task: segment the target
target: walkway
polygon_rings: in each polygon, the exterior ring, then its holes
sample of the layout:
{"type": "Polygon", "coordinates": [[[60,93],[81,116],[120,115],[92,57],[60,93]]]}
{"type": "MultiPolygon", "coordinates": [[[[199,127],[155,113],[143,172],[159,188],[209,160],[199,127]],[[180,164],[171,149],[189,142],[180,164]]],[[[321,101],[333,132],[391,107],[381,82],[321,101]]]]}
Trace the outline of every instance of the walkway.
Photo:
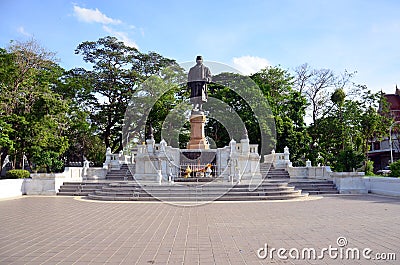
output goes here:
{"type": "Polygon", "coordinates": [[[25,197],[18,199],[0,201],[0,264],[253,264],[398,264],[400,257],[400,200],[387,197],[365,195],[361,196],[335,196],[312,200],[298,201],[278,201],[213,203],[194,207],[185,207],[156,202],[150,203],[118,203],[85,201],[70,197],[25,197]],[[397,261],[386,262],[366,259],[362,257],[358,260],[336,259],[330,258],[329,252],[323,252],[324,258],[320,260],[305,257],[305,260],[295,260],[296,248],[301,253],[306,248],[315,248],[318,256],[323,248],[330,246],[346,252],[347,248],[371,249],[370,257],[375,257],[376,253],[395,253],[397,261]],[[257,252],[261,257],[266,252],[259,250],[266,245],[270,248],[285,248],[287,260],[279,258],[276,251],[265,259],[259,259],[257,252]],[[339,244],[348,244],[339,249],[337,240],[340,236],[339,244]]]}

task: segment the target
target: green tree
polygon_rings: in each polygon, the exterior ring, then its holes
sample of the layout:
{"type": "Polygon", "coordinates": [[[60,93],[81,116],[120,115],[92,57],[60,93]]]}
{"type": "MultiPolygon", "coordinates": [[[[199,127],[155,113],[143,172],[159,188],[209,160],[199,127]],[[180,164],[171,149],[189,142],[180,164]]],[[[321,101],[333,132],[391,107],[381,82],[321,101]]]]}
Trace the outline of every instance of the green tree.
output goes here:
{"type": "Polygon", "coordinates": [[[335,166],[335,170],[337,171],[346,172],[350,172],[360,167],[361,166],[364,159],[364,156],[362,152],[356,151],[350,148],[346,148],[346,149],[339,152],[335,166]]]}
{"type": "Polygon", "coordinates": [[[35,165],[39,167],[45,167],[50,171],[61,170],[62,166],[60,157],[68,146],[68,140],[64,134],[67,122],[66,114],[69,105],[53,89],[57,86],[64,71],[57,63],[53,53],[45,50],[34,39],[24,42],[12,42],[8,49],[0,51],[0,103],[0,113],[2,124],[3,139],[9,139],[2,146],[2,160],[7,155],[11,156],[14,167],[22,167],[22,158],[26,156],[31,165],[35,165]],[[51,161],[43,157],[51,156],[51,161]]]}
{"type": "Polygon", "coordinates": [[[147,54],[143,54],[135,48],[127,46],[113,37],[108,36],[95,41],[87,41],[80,44],[75,51],[76,54],[82,54],[84,61],[93,65],[92,71],[82,71],[82,79],[89,80],[90,91],[93,96],[91,104],[92,109],[91,120],[97,128],[104,142],[106,147],[111,147],[112,151],[115,152],[122,150],[122,131],[124,115],[129,102],[138,85],[152,75],[156,74],[160,74],[161,69],[175,63],[174,61],[163,57],[157,53],[151,52],[147,54]]]}
{"type": "Polygon", "coordinates": [[[308,104],[306,98],[300,92],[293,90],[294,81],[294,77],[286,70],[276,67],[267,67],[259,72],[251,76],[251,77],[261,89],[271,108],[275,121],[277,140],[277,151],[282,153],[285,146],[289,147],[291,154],[291,159],[295,166],[304,164],[304,155],[308,152],[310,139],[306,127],[304,120],[308,104]]]}
{"type": "Polygon", "coordinates": [[[324,117],[318,118],[316,124],[311,124],[309,128],[310,135],[315,139],[315,143],[312,149],[311,154],[312,160],[316,161],[320,156],[326,165],[330,165],[334,170],[341,171],[350,171],[363,165],[365,170],[367,170],[368,159],[367,155],[369,148],[369,141],[375,137],[381,137],[387,134],[387,127],[389,123],[387,115],[381,115],[389,111],[382,107],[380,114],[378,111],[378,104],[384,105],[383,100],[379,93],[372,93],[364,86],[354,86],[347,97],[342,89],[337,89],[332,93],[331,98],[332,105],[328,106],[329,110],[324,117]],[[356,97],[351,95],[358,95],[356,97]]]}
{"type": "Polygon", "coordinates": [[[68,164],[72,162],[82,162],[85,158],[94,163],[95,166],[101,166],[105,159],[106,148],[100,136],[99,137],[100,132],[94,123],[90,119],[91,113],[93,109],[92,105],[96,102],[96,98],[91,92],[91,81],[88,76],[87,71],[81,68],[77,68],[66,72],[63,76],[60,83],[55,89],[61,95],[63,99],[68,101],[69,105],[69,109],[67,114],[68,118],[68,126],[66,133],[70,143],[69,147],[64,156],[64,159],[68,164]]]}
{"type": "Polygon", "coordinates": [[[400,160],[398,160],[394,162],[389,166],[391,173],[390,171],[389,177],[396,177],[400,178],[400,160]]]}

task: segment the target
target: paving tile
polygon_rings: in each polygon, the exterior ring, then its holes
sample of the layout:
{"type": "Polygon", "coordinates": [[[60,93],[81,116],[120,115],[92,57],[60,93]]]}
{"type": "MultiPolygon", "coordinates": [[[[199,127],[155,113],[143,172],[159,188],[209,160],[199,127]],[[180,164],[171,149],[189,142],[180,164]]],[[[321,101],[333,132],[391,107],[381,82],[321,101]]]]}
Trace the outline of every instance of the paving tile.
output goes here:
{"type": "Polygon", "coordinates": [[[348,247],[363,249],[367,247],[376,252],[393,252],[397,254],[397,261],[388,261],[384,264],[398,264],[400,239],[400,199],[370,195],[360,196],[330,196],[317,200],[282,202],[242,202],[214,203],[193,207],[184,207],[161,203],[103,203],[77,200],[71,197],[25,197],[14,200],[0,201],[0,264],[136,264],[245,264],[382,264],[382,261],[350,260],[331,259],[327,256],[322,260],[283,260],[278,258],[276,252],[274,258],[258,259],[257,250],[267,244],[269,248],[295,248],[300,249],[308,247],[321,249],[330,245],[337,248],[337,237],[345,237],[348,247]]]}

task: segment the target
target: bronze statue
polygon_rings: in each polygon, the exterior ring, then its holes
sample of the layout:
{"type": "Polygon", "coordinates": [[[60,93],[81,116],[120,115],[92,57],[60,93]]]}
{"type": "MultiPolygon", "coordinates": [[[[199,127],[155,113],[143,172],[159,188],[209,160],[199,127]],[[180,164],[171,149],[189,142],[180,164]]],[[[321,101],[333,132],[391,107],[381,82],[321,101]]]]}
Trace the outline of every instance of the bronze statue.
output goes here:
{"type": "Polygon", "coordinates": [[[202,56],[197,56],[196,61],[196,65],[190,68],[188,75],[188,82],[187,84],[191,91],[190,97],[190,101],[193,105],[193,110],[197,110],[202,111],[202,104],[207,101],[208,97],[207,92],[207,83],[210,83],[212,81],[212,77],[210,69],[203,64],[202,56]]]}

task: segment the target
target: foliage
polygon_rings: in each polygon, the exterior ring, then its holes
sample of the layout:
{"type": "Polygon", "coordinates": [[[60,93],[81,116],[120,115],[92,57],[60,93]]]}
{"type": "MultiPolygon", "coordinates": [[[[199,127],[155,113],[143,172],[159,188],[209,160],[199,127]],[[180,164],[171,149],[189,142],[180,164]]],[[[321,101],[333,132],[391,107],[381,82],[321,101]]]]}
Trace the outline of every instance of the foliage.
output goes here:
{"type": "Polygon", "coordinates": [[[342,88],[336,89],[331,95],[331,104],[325,105],[324,115],[316,119],[315,123],[311,124],[308,129],[309,133],[313,140],[310,152],[310,160],[314,161],[321,160],[323,164],[331,166],[335,170],[351,170],[358,167],[359,153],[363,154],[364,168],[367,168],[368,159],[367,155],[369,148],[369,141],[375,137],[381,137],[387,134],[387,125],[391,124],[384,98],[380,93],[372,93],[366,86],[360,85],[356,85],[350,88],[347,96],[342,88]],[[342,157],[349,157],[353,160],[348,162],[342,157]],[[378,113],[378,103],[382,107],[378,113]]]}
{"type": "Polygon", "coordinates": [[[117,152],[123,149],[122,129],[122,124],[128,104],[137,87],[151,75],[159,74],[164,67],[174,64],[174,61],[163,57],[157,53],[151,52],[147,54],[141,53],[135,48],[127,46],[122,42],[113,37],[108,36],[95,41],[86,41],[80,44],[75,51],[76,54],[81,54],[85,62],[93,65],[91,71],[76,70],[75,72],[80,80],[84,80],[90,95],[92,96],[88,106],[91,110],[90,119],[96,127],[100,134],[106,147],[111,147],[112,152],[117,152]]]}
{"type": "Polygon", "coordinates": [[[53,90],[60,83],[59,79],[65,71],[57,65],[54,53],[46,51],[34,39],[26,42],[12,42],[9,48],[0,52],[0,94],[1,140],[2,163],[6,155],[10,155],[14,167],[22,167],[22,158],[26,156],[30,165],[34,164],[46,167],[50,170],[56,164],[60,164],[60,157],[68,146],[68,140],[64,134],[68,121],[65,114],[68,109],[68,104],[53,90]],[[54,161],[50,165],[45,158],[51,152],[54,161]]]}
{"type": "Polygon", "coordinates": [[[220,73],[212,79],[216,84],[211,85],[210,88],[214,100],[210,100],[204,107],[210,112],[211,118],[206,126],[206,133],[213,138],[217,147],[227,146],[232,138],[238,142],[247,135],[251,143],[258,143],[260,155],[270,153],[276,143],[275,134],[275,127],[273,123],[273,116],[267,102],[264,98],[256,83],[251,78],[237,74],[231,73],[220,73]]]}
{"type": "Polygon", "coordinates": [[[336,163],[334,166],[334,170],[336,171],[345,172],[351,172],[355,170],[361,166],[363,161],[364,161],[364,156],[362,152],[354,151],[354,150],[350,148],[346,148],[345,150],[341,150],[338,155],[336,163]]]}
{"type": "Polygon", "coordinates": [[[30,176],[30,172],[26,170],[19,169],[16,169],[12,170],[8,170],[6,173],[6,179],[20,179],[29,178],[30,176]]]}
{"type": "Polygon", "coordinates": [[[389,168],[391,172],[390,172],[388,176],[391,177],[400,177],[400,160],[398,160],[394,162],[389,165],[389,168]]]}
{"type": "Polygon", "coordinates": [[[259,72],[251,76],[251,77],[261,89],[271,108],[275,121],[277,140],[277,144],[276,148],[278,152],[283,152],[284,147],[288,147],[291,153],[291,159],[294,165],[304,165],[304,155],[308,152],[308,148],[310,140],[304,120],[308,104],[306,98],[300,92],[293,90],[294,78],[287,70],[282,69],[278,67],[267,67],[259,72]]]}
{"type": "Polygon", "coordinates": [[[364,171],[366,176],[371,176],[375,175],[373,171],[374,167],[374,162],[370,160],[367,160],[365,164],[364,171]]]}
{"type": "MultiPolygon", "coordinates": [[[[56,172],[63,170],[64,163],[81,161],[85,158],[99,166],[103,163],[106,147],[111,147],[112,152],[117,152],[135,139],[139,141],[145,140],[144,135],[134,135],[129,132],[152,126],[156,143],[165,138],[171,146],[184,148],[189,138],[189,123],[186,116],[188,95],[185,85],[186,75],[175,62],[154,52],[143,53],[132,47],[127,46],[113,37],[106,37],[93,41],[85,41],[78,46],[74,53],[82,55],[84,61],[92,65],[91,69],[76,68],[66,71],[57,64],[55,53],[47,51],[34,40],[23,42],[13,41],[7,49],[0,48],[0,166],[8,154],[14,168],[21,168],[24,156],[32,169],[56,172]],[[147,81],[146,94],[138,95],[137,90],[147,81]],[[153,100],[158,98],[150,110],[140,108],[153,100]],[[123,120],[130,107],[138,113],[130,113],[129,120],[123,120]]],[[[307,158],[315,164],[329,165],[335,170],[351,171],[363,161],[366,173],[371,172],[371,162],[366,159],[371,139],[384,137],[393,121],[389,111],[389,107],[382,93],[372,93],[365,85],[357,85],[351,82],[354,73],[345,72],[337,76],[330,69],[313,69],[305,63],[294,70],[293,74],[280,67],[267,67],[248,77],[227,73],[218,74],[213,78],[217,83],[209,85],[211,100],[203,106],[211,112],[206,127],[206,134],[217,148],[226,146],[232,138],[238,141],[243,137],[245,127],[252,143],[261,143],[262,139],[268,139],[268,148],[259,151],[263,154],[275,147],[277,152],[282,152],[285,146],[289,147],[293,164],[302,166],[307,158]],[[264,109],[264,120],[257,117],[255,109],[264,109]],[[305,124],[306,110],[311,114],[312,121],[310,125],[305,124]],[[238,118],[244,122],[244,128],[237,123],[238,118]]]]}
{"type": "Polygon", "coordinates": [[[155,75],[150,77],[138,87],[128,104],[125,115],[123,133],[123,139],[127,145],[135,144],[135,142],[144,142],[149,136],[151,127],[154,138],[158,142],[164,139],[171,146],[177,147],[187,142],[182,142],[180,138],[181,134],[180,130],[186,120],[186,113],[189,109],[189,105],[185,104],[183,95],[186,89],[182,86],[184,74],[182,69],[177,66],[172,66],[160,70],[161,76],[155,75]]]}
{"type": "Polygon", "coordinates": [[[339,88],[335,90],[331,96],[331,101],[336,105],[339,107],[343,106],[345,99],[346,95],[343,89],[341,88],[339,88]]]}

